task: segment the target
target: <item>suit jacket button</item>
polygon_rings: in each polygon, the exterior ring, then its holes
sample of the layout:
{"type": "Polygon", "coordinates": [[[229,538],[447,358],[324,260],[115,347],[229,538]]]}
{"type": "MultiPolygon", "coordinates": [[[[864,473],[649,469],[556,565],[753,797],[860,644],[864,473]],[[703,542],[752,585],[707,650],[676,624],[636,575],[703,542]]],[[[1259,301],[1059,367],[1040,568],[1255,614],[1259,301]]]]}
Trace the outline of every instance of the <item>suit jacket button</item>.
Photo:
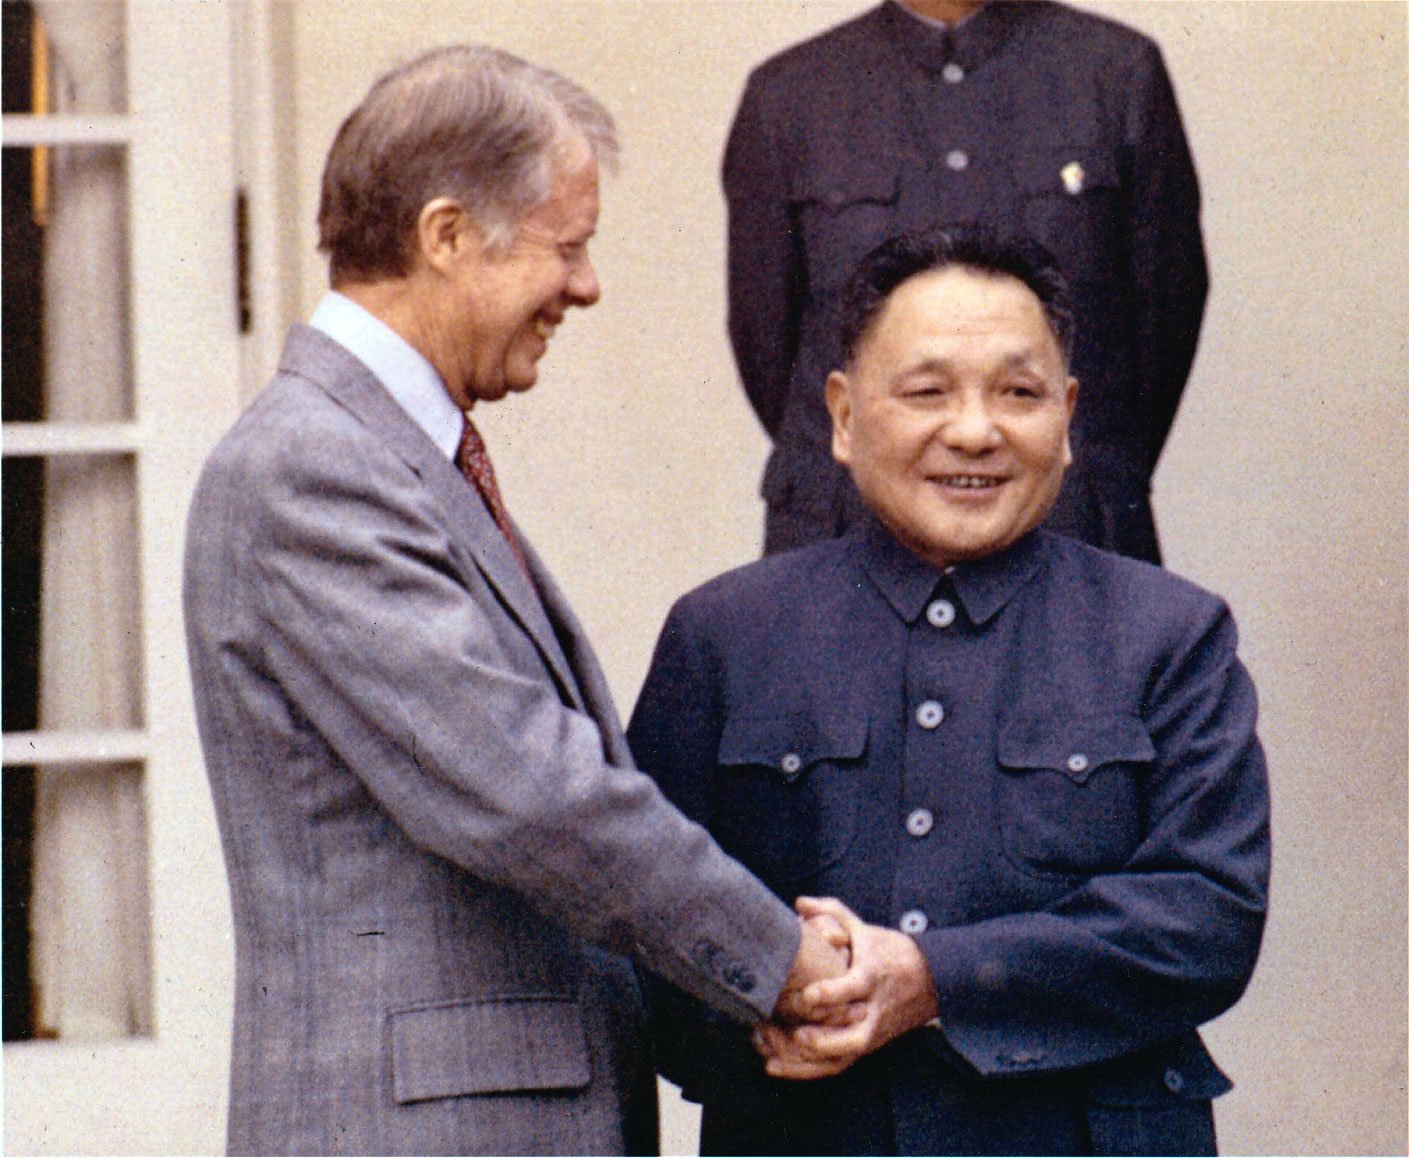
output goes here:
{"type": "Polygon", "coordinates": [[[1178,1094],[1184,1089],[1186,1083],[1182,1073],[1178,1070],[1172,1067],[1166,1070],[1163,1078],[1166,1088],[1172,1092],[1178,1094]]]}

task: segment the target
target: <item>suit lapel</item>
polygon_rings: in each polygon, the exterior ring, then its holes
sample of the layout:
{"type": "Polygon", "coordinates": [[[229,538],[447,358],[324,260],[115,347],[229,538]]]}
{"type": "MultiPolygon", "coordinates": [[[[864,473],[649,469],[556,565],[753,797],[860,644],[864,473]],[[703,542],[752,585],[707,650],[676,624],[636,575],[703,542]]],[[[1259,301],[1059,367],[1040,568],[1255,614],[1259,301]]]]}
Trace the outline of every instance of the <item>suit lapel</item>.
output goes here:
{"type": "Polygon", "coordinates": [[[606,678],[580,624],[564,595],[530,544],[520,536],[544,606],[569,665],[576,678],[582,706],[598,725],[609,761],[624,768],[634,766],[606,678]]]}
{"type": "MultiPolygon", "coordinates": [[[[357,417],[422,479],[450,516],[452,533],[464,543],[504,607],[533,641],[553,675],[566,704],[581,709],[586,707],[582,691],[537,591],[524,573],[480,496],[362,362],[322,333],[305,326],[294,326],[286,344],[281,369],[314,382],[357,417]]],[[[536,582],[553,584],[539,559],[529,549],[536,582]]]]}

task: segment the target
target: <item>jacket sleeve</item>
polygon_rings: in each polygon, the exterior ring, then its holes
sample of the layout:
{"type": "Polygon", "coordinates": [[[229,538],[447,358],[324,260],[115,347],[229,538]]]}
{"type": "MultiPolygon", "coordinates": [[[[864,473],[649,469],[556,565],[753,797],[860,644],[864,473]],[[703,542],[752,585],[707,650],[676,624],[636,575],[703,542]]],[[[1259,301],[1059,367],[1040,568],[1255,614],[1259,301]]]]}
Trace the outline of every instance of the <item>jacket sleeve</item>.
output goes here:
{"type": "Polygon", "coordinates": [[[1265,917],[1270,857],[1267,781],[1262,751],[1254,733],[1256,701],[1250,679],[1235,655],[1235,629],[1225,607],[1216,612],[1186,625],[1181,640],[1168,648],[1148,688],[1145,722],[1155,753],[1146,785],[1143,839],[1118,871],[1093,876],[1041,911],[1015,913],[963,926],[934,929],[917,938],[935,977],[943,1033],[952,1047],[983,1075],[1080,1066],[1128,1054],[1185,1032],[1226,1010],[1243,992],[1255,961],[1265,917]]]}
{"type": "Polygon", "coordinates": [[[728,329],[738,369],[748,399],[769,437],[776,436],[782,420],[790,374],[797,354],[805,281],[804,266],[792,217],[784,153],[767,109],[767,85],[755,74],[748,82],[729,135],[723,165],[723,182],[728,214],[728,329]]]}
{"type": "Polygon", "coordinates": [[[1195,355],[1208,289],[1208,273],[1200,223],[1200,190],[1175,96],[1158,46],[1146,41],[1127,87],[1126,138],[1121,149],[1127,195],[1126,238],[1132,293],[1132,325],[1142,410],[1146,418],[1151,473],[1167,440],[1195,355]]]}
{"type": "Polygon", "coordinates": [[[415,844],[521,896],[578,935],[617,951],[630,953],[731,1018],[748,1023],[770,1013],[797,948],[797,920],[784,905],[667,801],[647,776],[609,762],[593,718],[564,704],[524,629],[487,583],[465,545],[450,535],[445,510],[416,474],[378,444],[341,445],[307,435],[292,455],[287,446],[270,467],[280,476],[257,488],[231,486],[222,499],[257,528],[235,564],[248,572],[244,587],[258,591],[260,665],[401,831],[415,844]]]}
{"type": "MultiPolygon", "coordinates": [[[[709,783],[715,764],[723,718],[720,681],[715,657],[703,633],[692,631],[687,612],[678,604],[665,623],[627,732],[633,754],[675,805],[700,824],[709,822],[709,783]]],[[[647,978],[647,991],[658,1071],[681,1087],[686,1099],[714,1103],[724,1100],[737,1107],[755,1091],[763,1066],[741,1029],[658,977],[647,978]]]]}

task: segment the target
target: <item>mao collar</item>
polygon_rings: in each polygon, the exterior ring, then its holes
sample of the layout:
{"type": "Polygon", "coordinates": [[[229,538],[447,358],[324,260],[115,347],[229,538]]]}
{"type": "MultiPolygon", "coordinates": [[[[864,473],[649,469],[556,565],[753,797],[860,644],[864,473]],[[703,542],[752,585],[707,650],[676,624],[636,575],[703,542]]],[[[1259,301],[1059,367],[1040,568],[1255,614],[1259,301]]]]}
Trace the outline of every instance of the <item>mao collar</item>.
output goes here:
{"type": "Polygon", "coordinates": [[[972,73],[1003,49],[1021,23],[1032,15],[1027,9],[1038,7],[1035,2],[1010,2],[1006,0],[992,0],[971,17],[952,29],[942,29],[908,11],[896,0],[886,0],[879,13],[882,27],[895,46],[918,67],[929,73],[939,73],[951,60],[960,64],[966,73],[972,73]]]}
{"type": "Polygon", "coordinates": [[[1044,565],[1050,547],[1041,531],[1032,531],[1005,550],[986,558],[938,569],[899,543],[874,516],[855,540],[854,551],[860,565],[878,591],[907,623],[916,622],[939,587],[950,587],[972,623],[979,626],[998,614],[1044,565]]]}

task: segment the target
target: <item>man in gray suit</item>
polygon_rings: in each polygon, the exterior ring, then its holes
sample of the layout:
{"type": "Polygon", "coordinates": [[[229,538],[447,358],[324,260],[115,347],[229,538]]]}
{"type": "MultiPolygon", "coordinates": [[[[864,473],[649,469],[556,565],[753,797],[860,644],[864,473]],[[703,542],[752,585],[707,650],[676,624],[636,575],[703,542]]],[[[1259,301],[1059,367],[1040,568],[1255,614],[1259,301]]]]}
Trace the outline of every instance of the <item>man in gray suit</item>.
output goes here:
{"type": "Polygon", "coordinates": [[[591,306],[600,290],[586,249],[598,216],[598,166],[616,157],[611,116],[571,81],[491,49],[464,47],[437,50],[382,78],[340,129],[326,163],[318,224],[334,287],[309,323],[291,331],[278,375],[210,456],[190,514],[185,593],[189,647],[202,739],[227,861],[235,917],[237,980],[228,1146],[236,1153],[534,1153],[655,1152],[655,1086],[632,957],[740,1023],[798,1011],[806,983],[840,971],[843,956],[680,814],[632,764],[603,676],[561,592],[506,513],[468,411],[533,384],[549,338],[570,307],[591,306]]]}

